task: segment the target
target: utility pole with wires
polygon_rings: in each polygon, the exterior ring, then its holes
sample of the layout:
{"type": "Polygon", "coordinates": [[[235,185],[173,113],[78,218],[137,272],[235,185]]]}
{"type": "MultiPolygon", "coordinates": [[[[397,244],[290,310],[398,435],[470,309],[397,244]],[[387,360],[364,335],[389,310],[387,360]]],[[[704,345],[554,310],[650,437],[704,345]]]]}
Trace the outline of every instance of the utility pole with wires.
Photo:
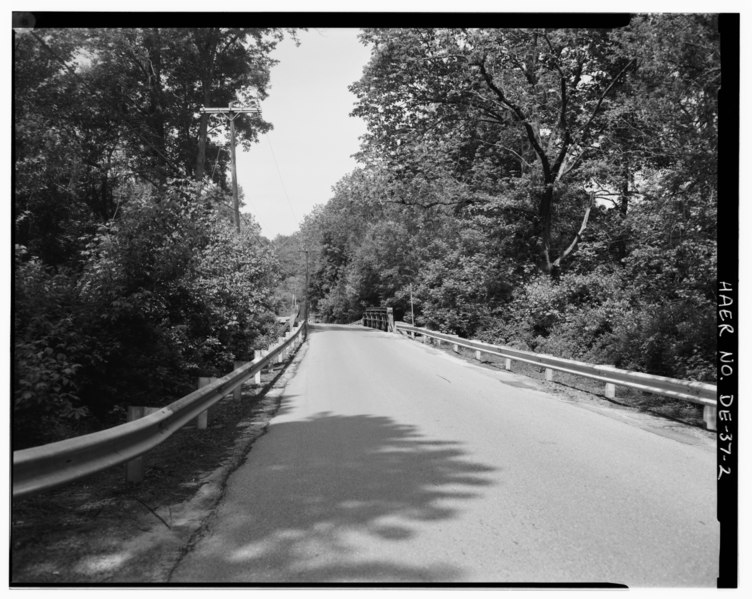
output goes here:
{"type": "Polygon", "coordinates": [[[413,303],[413,299],[412,284],[410,284],[410,296],[411,316],[411,322],[413,327],[415,326],[414,311],[413,303]]]}
{"type": "Polygon", "coordinates": [[[307,339],[308,333],[309,302],[309,249],[304,249],[306,260],[305,287],[304,321],[304,339],[307,339]]]}
{"type": "Polygon", "coordinates": [[[229,104],[227,108],[207,108],[202,106],[199,111],[203,114],[221,114],[227,116],[230,124],[231,138],[230,146],[231,152],[231,167],[233,194],[233,200],[234,220],[237,231],[240,232],[240,217],[238,193],[237,183],[236,160],[235,119],[240,114],[261,114],[260,109],[255,102],[251,105],[247,106],[241,105],[240,102],[234,101],[229,104]]]}

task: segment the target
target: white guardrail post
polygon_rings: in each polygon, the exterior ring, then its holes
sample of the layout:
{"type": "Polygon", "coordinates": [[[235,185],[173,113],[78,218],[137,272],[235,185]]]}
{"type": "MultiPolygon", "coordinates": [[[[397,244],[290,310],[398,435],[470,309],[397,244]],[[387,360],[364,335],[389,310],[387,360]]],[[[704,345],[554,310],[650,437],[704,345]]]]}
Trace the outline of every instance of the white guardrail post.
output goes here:
{"type": "MultiPolygon", "coordinates": [[[[254,374],[254,381],[256,385],[261,385],[261,368],[254,374]]],[[[254,349],[254,363],[259,361],[262,356],[263,350],[254,349]]]]}
{"type": "MultiPolygon", "coordinates": [[[[208,409],[198,416],[196,424],[198,430],[205,430],[208,425],[208,409]]],[[[198,387],[199,389],[209,385],[218,379],[215,377],[198,377],[198,387]]]]}
{"type": "MultiPolygon", "coordinates": [[[[242,400],[242,385],[238,385],[235,389],[233,393],[234,399],[238,400],[242,400]]],[[[234,370],[241,368],[246,362],[244,361],[234,361],[234,370]]]]}
{"type": "MultiPolygon", "coordinates": [[[[476,350],[475,354],[476,356],[476,360],[480,362],[481,361],[483,360],[483,354],[484,352],[480,350],[476,350]]],[[[483,343],[482,342],[478,340],[472,340],[472,343],[479,344],[483,343]]]]}
{"type": "Polygon", "coordinates": [[[546,381],[554,381],[554,370],[601,381],[605,384],[604,395],[611,400],[615,398],[617,385],[703,405],[703,418],[708,430],[715,431],[717,427],[717,419],[716,385],[693,381],[689,381],[619,369],[613,366],[591,364],[487,343],[476,340],[467,340],[451,335],[413,326],[403,322],[396,322],[395,329],[406,334],[414,339],[417,333],[425,344],[428,337],[450,342],[456,353],[461,346],[475,351],[476,360],[480,361],[483,352],[505,358],[505,370],[511,370],[513,360],[534,364],[544,368],[546,381]]]}

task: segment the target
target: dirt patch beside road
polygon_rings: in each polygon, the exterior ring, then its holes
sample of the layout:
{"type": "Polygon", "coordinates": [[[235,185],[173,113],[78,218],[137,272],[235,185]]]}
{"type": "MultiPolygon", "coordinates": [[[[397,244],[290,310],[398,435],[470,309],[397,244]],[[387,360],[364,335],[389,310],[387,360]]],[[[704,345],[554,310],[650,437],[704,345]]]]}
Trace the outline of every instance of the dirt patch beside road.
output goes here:
{"type": "Polygon", "coordinates": [[[208,428],[202,431],[193,427],[181,429],[145,457],[145,480],[137,485],[125,482],[124,466],[111,469],[62,487],[12,502],[11,519],[11,584],[15,586],[107,584],[112,583],[163,583],[221,497],[227,477],[244,460],[254,441],[266,431],[269,421],[277,410],[284,386],[307,348],[303,345],[286,369],[279,367],[263,375],[261,386],[245,384],[240,401],[227,397],[210,410],[208,428]]]}

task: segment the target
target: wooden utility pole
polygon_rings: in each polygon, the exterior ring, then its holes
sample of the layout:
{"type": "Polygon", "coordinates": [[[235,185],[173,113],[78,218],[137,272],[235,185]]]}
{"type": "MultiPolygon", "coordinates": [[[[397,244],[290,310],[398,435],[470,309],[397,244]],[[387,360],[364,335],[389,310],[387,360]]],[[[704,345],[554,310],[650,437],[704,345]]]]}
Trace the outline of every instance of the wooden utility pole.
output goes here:
{"type": "Polygon", "coordinates": [[[303,251],[305,251],[306,259],[306,268],[305,291],[304,320],[304,338],[307,339],[308,327],[309,296],[309,250],[307,249],[303,251]]]}
{"type": "Polygon", "coordinates": [[[411,315],[411,323],[413,327],[415,326],[414,313],[413,301],[412,288],[412,284],[410,284],[410,295],[411,315]]]}
{"type": "Polygon", "coordinates": [[[243,106],[236,102],[231,102],[227,108],[211,108],[201,107],[200,112],[211,114],[221,114],[227,116],[230,124],[231,138],[231,169],[233,193],[233,199],[234,221],[237,231],[240,232],[240,220],[239,203],[237,183],[236,160],[235,118],[240,114],[260,114],[260,108],[255,104],[248,106],[243,106]]]}

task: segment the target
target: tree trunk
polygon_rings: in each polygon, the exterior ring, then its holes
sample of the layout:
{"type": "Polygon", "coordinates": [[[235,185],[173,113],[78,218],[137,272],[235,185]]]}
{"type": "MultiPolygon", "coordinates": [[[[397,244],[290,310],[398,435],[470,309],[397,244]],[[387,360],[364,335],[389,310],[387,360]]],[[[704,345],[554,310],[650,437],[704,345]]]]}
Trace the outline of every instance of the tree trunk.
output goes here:
{"type": "Polygon", "coordinates": [[[201,114],[200,119],[198,139],[198,148],[195,167],[195,179],[200,182],[203,179],[205,171],[206,153],[206,148],[209,114],[201,114]]]}
{"type": "Polygon", "coordinates": [[[624,158],[622,165],[622,177],[620,189],[619,206],[619,213],[622,221],[615,248],[618,259],[623,260],[627,254],[627,232],[623,226],[623,222],[627,217],[629,201],[629,191],[630,171],[628,158],[624,158]]]}
{"type": "MultiPolygon", "coordinates": [[[[209,29],[198,30],[193,33],[194,44],[198,53],[198,60],[200,75],[203,107],[208,107],[211,100],[211,90],[214,77],[214,64],[219,36],[218,30],[207,28],[209,29]]],[[[198,182],[203,179],[206,171],[206,155],[209,115],[203,113],[200,117],[195,173],[195,178],[198,182]]]]}
{"type": "Polygon", "coordinates": [[[629,193],[630,171],[628,158],[624,158],[622,165],[622,176],[620,194],[619,210],[623,218],[627,216],[629,199],[629,193]]]}
{"type": "Polygon", "coordinates": [[[540,232],[540,236],[542,247],[542,254],[543,262],[542,267],[545,273],[552,274],[553,264],[551,257],[552,220],[553,202],[553,185],[546,184],[539,204],[540,232]]]}
{"type": "Polygon", "coordinates": [[[165,131],[165,119],[162,95],[161,73],[162,69],[161,60],[161,42],[159,29],[154,28],[148,33],[145,39],[149,64],[147,66],[150,72],[148,77],[149,97],[150,128],[152,133],[153,153],[158,177],[162,182],[166,177],[167,162],[165,131]]]}

